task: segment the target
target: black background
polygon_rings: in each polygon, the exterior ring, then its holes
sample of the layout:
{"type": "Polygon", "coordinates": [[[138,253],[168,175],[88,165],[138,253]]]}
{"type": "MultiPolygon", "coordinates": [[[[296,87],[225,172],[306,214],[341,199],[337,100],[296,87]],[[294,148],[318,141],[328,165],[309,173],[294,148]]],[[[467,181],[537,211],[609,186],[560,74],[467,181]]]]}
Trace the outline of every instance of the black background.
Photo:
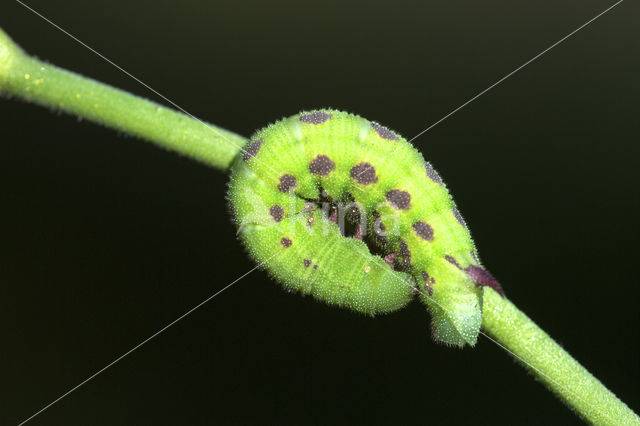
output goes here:
{"type": "MultiPolygon", "coordinates": [[[[104,128],[31,105],[2,99],[0,103],[0,335],[0,423],[15,425],[254,266],[236,240],[224,206],[226,175],[104,128]]],[[[638,240],[639,194],[638,148],[640,15],[637,3],[628,0],[414,141],[445,179],[472,230],[484,263],[503,284],[508,296],[636,411],[640,409],[638,240]]],[[[383,122],[409,139],[612,4],[605,1],[532,2],[528,0],[349,2],[74,1],[52,2],[31,0],[30,5],[196,116],[245,135],[268,123],[303,109],[332,106],[383,122]]],[[[474,349],[455,350],[435,344],[428,335],[428,316],[421,303],[373,320],[286,293],[258,270],[34,419],[31,424],[542,424],[575,424],[577,418],[485,336],[474,349]]],[[[156,100],[152,93],[20,5],[7,0],[0,8],[0,25],[29,52],[59,65],[156,100]]]]}

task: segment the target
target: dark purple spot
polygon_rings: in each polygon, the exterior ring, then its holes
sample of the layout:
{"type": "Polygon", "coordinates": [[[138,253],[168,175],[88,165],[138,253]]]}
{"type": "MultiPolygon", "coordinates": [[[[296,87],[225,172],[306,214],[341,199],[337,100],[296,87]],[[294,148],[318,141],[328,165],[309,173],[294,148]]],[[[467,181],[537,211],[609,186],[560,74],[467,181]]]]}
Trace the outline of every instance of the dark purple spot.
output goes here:
{"type": "Polygon", "coordinates": [[[456,208],[453,208],[452,210],[453,214],[458,222],[463,226],[465,227],[467,226],[466,223],[460,213],[456,208]]]}
{"type": "Polygon", "coordinates": [[[386,263],[390,266],[392,266],[399,254],[397,253],[390,253],[383,258],[385,262],[386,263]]]}
{"type": "Polygon", "coordinates": [[[406,210],[410,208],[410,204],[411,198],[410,194],[406,191],[398,190],[394,189],[387,192],[386,198],[391,204],[395,209],[406,210]]]}
{"type": "Polygon", "coordinates": [[[392,131],[387,128],[376,123],[371,123],[372,128],[377,132],[380,137],[386,140],[397,140],[399,139],[397,135],[392,131]]]}
{"type": "Polygon", "coordinates": [[[432,227],[427,223],[419,221],[413,224],[413,228],[419,237],[423,239],[428,241],[432,241],[434,237],[434,232],[432,227]]]}
{"type": "Polygon", "coordinates": [[[306,269],[307,268],[311,265],[311,260],[309,259],[305,259],[304,258],[303,263],[306,269]]]}
{"type": "Polygon", "coordinates": [[[501,286],[490,273],[481,267],[474,265],[469,265],[465,270],[467,274],[477,285],[482,286],[488,286],[490,287],[503,296],[504,296],[504,292],[501,286]]]}
{"type": "Polygon", "coordinates": [[[378,177],[376,176],[376,172],[375,168],[371,164],[366,162],[363,162],[356,165],[351,169],[350,173],[350,177],[356,180],[359,184],[365,185],[375,183],[378,181],[378,177]]]}
{"type": "Polygon", "coordinates": [[[433,296],[433,290],[432,286],[435,282],[435,280],[431,278],[427,272],[426,271],[422,271],[422,276],[424,283],[424,290],[428,292],[429,296],[433,296]]]}
{"type": "Polygon", "coordinates": [[[426,162],[425,167],[427,176],[434,182],[438,184],[442,184],[442,180],[438,173],[437,172],[432,166],[429,162],[426,162]]]}
{"type": "Polygon", "coordinates": [[[261,147],[263,140],[261,139],[257,139],[259,140],[254,141],[249,144],[244,152],[243,156],[243,160],[247,161],[251,158],[256,156],[261,147]]]}
{"type": "Polygon", "coordinates": [[[321,111],[315,111],[310,113],[304,114],[300,116],[300,121],[305,123],[317,125],[323,123],[328,120],[332,118],[331,114],[321,111]]]}
{"type": "Polygon", "coordinates": [[[452,264],[458,268],[461,269],[461,268],[455,258],[449,255],[445,256],[445,258],[448,262],[452,264]]]}
{"type": "Polygon", "coordinates": [[[411,253],[406,243],[401,239],[399,241],[399,246],[400,262],[403,267],[409,268],[411,265],[411,253]]]}
{"type": "Polygon", "coordinates": [[[297,186],[297,182],[296,178],[292,175],[288,174],[285,174],[280,177],[280,182],[277,187],[279,191],[285,193],[293,189],[297,186]]]}
{"type": "Polygon", "coordinates": [[[331,159],[325,155],[319,155],[310,162],[309,167],[310,173],[318,175],[323,176],[327,175],[333,171],[335,167],[335,163],[331,159]]]}
{"type": "Polygon", "coordinates": [[[422,276],[425,283],[431,286],[436,282],[435,278],[431,277],[426,271],[422,271],[422,276]]]}
{"type": "Polygon", "coordinates": [[[275,222],[279,222],[283,219],[284,215],[284,210],[281,206],[277,205],[275,205],[271,207],[269,211],[271,215],[275,222]]]}
{"type": "Polygon", "coordinates": [[[282,237],[281,240],[281,244],[286,248],[290,247],[292,244],[292,240],[286,237],[282,237]]]}
{"type": "Polygon", "coordinates": [[[318,269],[318,265],[316,263],[314,266],[313,264],[313,269],[316,270],[318,269]]]}

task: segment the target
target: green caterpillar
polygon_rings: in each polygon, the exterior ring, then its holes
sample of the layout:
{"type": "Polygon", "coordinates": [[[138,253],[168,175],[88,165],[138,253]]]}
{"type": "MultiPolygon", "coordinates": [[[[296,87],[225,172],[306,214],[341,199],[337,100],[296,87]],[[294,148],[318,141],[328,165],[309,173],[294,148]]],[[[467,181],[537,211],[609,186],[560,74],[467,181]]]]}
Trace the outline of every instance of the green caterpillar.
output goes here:
{"type": "Polygon", "coordinates": [[[228,197],[239,235],[250,255],[287,289],[313,295],[316,299],[371,315],[394,311],[404,306],[418,294],[432,314],[432,332],[435,339],[453,345],[475,344],[481,323],[482,303],[481,286],[488,285],[502,293],[499,283],[480,265],[474,244],[464,221],[439,175],[412,145],[390,129],[352,114],[330,109],[305,112],[282,120],[256,132],[233,164],[228,197]]]}

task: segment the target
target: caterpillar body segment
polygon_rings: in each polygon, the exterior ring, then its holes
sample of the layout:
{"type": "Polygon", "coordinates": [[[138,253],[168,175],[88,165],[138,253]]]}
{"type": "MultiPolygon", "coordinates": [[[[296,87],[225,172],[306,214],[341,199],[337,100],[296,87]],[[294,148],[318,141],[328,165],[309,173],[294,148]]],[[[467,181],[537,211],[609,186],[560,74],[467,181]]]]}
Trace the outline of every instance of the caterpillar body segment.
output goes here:
{"type": "Polygon", "coordinates": [[[255,133],[234,163],[229,190],[229,197],[240,237],[253,258],[264,265],[271,275],[288,289],[311,295],[320,300],[370,315],[392,311],[404,306],[417,293],[432,313],[433,338],[452,345],[475,344],[481,322],[482,305],[481,286],[489,285],[501,292],[500,286],[481,265],[468,229],[440,176],[415,148],[395,132],[379,124],[349,113],[327,109],[306,112],[284,119],[255,133]]]}
{"type": "Polygon", "coordinates": [[[335,223],[323,219],[308,228],[308,215],[295,215],[282,221],[279,226],[247,225],[240,234],[242,240],[252,257],[259,263],[263,263],[268,272],[287,289],[311,296],[332,305],[348,308],[371,316],[394,311],[403,307],[414,297],[414,289],[409,275],[403,272],[395,271],[383,261],[370,253],[367,247],[362,241],[343,237],[335,223]],[[388,285],[392,281],[396,285],[388,285]]]}

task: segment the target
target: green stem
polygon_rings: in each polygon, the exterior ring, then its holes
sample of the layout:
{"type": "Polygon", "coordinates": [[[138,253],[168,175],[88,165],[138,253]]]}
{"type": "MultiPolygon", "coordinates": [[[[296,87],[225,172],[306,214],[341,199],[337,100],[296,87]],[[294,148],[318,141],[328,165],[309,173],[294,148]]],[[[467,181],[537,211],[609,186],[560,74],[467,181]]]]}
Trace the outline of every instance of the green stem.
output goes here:
{"type": "MultiPolygon", "coordinates": [[[[27,55],[0,29],[0,92],[79,116],[147,140],[166,148],[226,171],[246,141],[243,137],[224,129],[202,122],[197,119],[101,83],[45,63],[27,55]]],[[[489,335],[503,346],[583,418],[597,424],[640,424],[638,417],[515,306],[489,288],[485,288],[483,327],[489,335]]]]}
{"type": "Polygon", "coordinates": [[[485,287],[483,305],[483,329],[494,339],[502,345],[521,363],[580,416],[593,424],[610,425],[623,425],[640,424],[640,418],[541,329],[529,318],[507,299],[502,297],[490,288],[485,287]]]}
{"type": "Polygon", "coordinates": [[[0,28],[0,92],[75,115],[141,138],[223,170],[227,170],[231,163],[246,141],[244,137],[134,95],[93,80],[48,64],[25,54],[0,28]]]}

